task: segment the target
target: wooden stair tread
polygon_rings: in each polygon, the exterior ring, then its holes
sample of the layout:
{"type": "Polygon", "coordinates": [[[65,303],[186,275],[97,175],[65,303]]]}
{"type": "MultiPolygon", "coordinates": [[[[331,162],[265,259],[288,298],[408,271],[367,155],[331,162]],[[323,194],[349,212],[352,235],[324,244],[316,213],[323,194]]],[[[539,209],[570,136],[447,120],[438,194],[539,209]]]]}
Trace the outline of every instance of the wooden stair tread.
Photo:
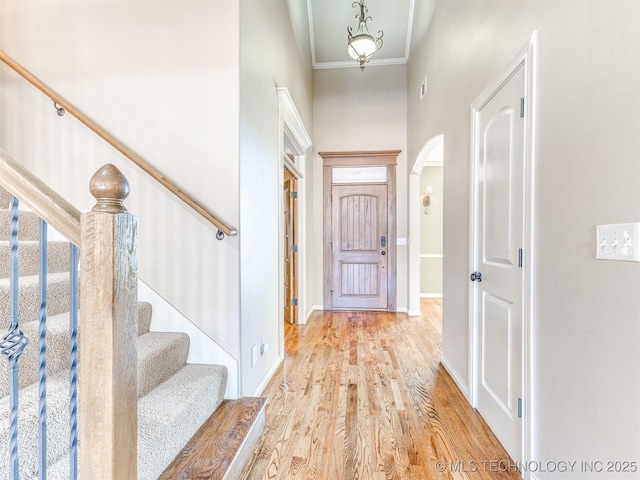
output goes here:
{"type": "Polygon", "coordinates": [[[206,421],[157,480],[170,480],[221,479],[230,478],[229,471],[241,471],[244,463],[240,457],[248,458],[264,426],[264,411],[266,402],[265,398],[246,397],[236,400],[224,400],[215,412],[206,421]]]}

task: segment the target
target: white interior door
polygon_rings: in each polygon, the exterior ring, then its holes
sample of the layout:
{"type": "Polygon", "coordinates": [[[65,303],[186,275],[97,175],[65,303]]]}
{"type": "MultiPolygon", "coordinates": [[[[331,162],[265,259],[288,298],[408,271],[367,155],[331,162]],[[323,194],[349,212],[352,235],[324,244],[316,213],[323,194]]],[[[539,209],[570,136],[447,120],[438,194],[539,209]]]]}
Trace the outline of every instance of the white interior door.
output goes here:
{"type": "Polygon", "coordinates": [[[523,390],[522,375],[523,272],[521,263],[524,234],[524,120],[521,113],[525,85],[524,66],[520,67],[476,113],[476,167],[475,187],[477,195],[475,253],[476,269],[471,278],[476,284],[474,295],[477,320],[477,364],[476,401],[478,410],[513,459],[520,460],[522,455],[522,423],[519,405],[523,390]]]}

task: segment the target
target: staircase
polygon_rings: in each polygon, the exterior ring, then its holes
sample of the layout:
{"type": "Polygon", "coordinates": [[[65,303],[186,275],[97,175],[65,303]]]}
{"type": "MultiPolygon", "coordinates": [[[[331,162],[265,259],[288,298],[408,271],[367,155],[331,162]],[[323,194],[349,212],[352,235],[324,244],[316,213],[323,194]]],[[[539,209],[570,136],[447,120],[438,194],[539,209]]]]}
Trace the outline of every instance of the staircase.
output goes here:
{"type": "MultiPolygon", "coordinates": [[[[156,480],[200,427],[222,403],[227,381],[227,369],[223,366],[187,364],[189,337],[181,333],[151,332],[152,309],[149,303],[138,303],[138,480],[156,480]]],[[[47,461],[48,480],[69,479],[69,243],[50,241],[48,258],[47,387],[47,461]]],[[[19,423],[20,473],[22,479],[38,479],[38,315],[39,306],[38,279],[39,247],[38,243],[39,221],[33,212],[23,211],[19,223],[20,327],[30,342],[20,360],[20,404],[19,423]]],[[[9,313],[9,194],[0,190],[0,221],[0,317],[7,320],[9,313]]],[[[0,373],[0,478],[9,478],[8,437],[9,412],[7,374],[0,373]]],[[[0,318],[0,335],[4,334],[5,323],[0,318]]],[[[6,372],[6,358],[0,360],[6,372]]],[[[92,413],[80,410],[80,416],[92,413]]]]}

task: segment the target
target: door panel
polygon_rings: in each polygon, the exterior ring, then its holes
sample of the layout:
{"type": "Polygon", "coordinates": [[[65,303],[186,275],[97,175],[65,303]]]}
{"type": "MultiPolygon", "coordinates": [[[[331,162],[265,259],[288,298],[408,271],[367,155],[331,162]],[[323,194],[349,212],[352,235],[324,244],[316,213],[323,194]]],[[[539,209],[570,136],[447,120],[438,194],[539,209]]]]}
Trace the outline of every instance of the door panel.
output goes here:
{"type": "Polygon", "coordinates": [[[283,198],[284,206],[285,251],[284,280],[284,318],[288,323],[297,324],[297,305],[294,299],[297,299],[297,252],[292,246],[297,245],[296,232],[296,195],[291,194],[297,190],[297,180],[291,172],[285,168],[284,173],[284,194],[283,198]]]}
{"type": "Polygon", "coordinates": [[[332,190],[332,308],[360,308],[387,309],[387,202],[387,185],[333,185],[332,190]]]}
{"type": "Polygon", "coordinates": [[[483,318],[492,320],[482,324],[482,350],[491,354],[485,355],[481,373],[481,385],[493,399],[506,413],[509,417],[511,416],[512,400],[510,393],[512,389],[511,380],[509,373],[511,343],[510,338],[513,305],[509,302],[492,295],[485,294],[483,304],[483,318]]]}
{"type": "Polygon", "coordinates": [[[511,209],[513,205],[511,194],[511,179],[514,168],[513,164],[516,160],[510,149],[513,143],[515,123],[514,112],[513,108],[507,107],[497,112],[495,116],[490,119],[484,133],[484,149],[482,157],[484,161],[484,189],[483,214],[484,224],[483,253],[484,261],[501,264],[510,264],[510,254],[513,250],[512,239],[511,209]]]}
{"type": "Polygon", "coordinates": [[[478,157],[476,187],[479,194],[476,247],[477,268],[482,274],[482,281],[477,283],[477,303],[479,340],[478,347],[478,365],[477,408],[513,459],[520,460],[522,449],[522,425],[518,413],[518,400],[522,395],[522,270],[519,265],[519,250],[523,243],[523,219],[524,120],[520,116],[520,102],[524,95],[524,70],[522,66],[477,113],[477,142],[475,146],[478,157]]]}

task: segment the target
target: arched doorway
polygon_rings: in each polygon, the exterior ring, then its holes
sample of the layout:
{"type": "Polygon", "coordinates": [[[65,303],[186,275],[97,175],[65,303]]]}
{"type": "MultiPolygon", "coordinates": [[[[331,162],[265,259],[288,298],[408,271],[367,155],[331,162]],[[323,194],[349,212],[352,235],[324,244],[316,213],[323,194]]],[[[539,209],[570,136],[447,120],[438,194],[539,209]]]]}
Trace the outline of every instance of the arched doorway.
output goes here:
{"type": "Polygon", "coordinates": [[[426,142],[417,157],[412,167],[409,180],[409,213],[410,223],[409,236],[409,315],[420,315],[420,300],[423,295],[437,298],[442,296],[442,212],[444,196],[443,180],[444,160],[444,135],[439,135],[426,142]],[[435,238],[427,237],[431,233],[435,238]]]}

